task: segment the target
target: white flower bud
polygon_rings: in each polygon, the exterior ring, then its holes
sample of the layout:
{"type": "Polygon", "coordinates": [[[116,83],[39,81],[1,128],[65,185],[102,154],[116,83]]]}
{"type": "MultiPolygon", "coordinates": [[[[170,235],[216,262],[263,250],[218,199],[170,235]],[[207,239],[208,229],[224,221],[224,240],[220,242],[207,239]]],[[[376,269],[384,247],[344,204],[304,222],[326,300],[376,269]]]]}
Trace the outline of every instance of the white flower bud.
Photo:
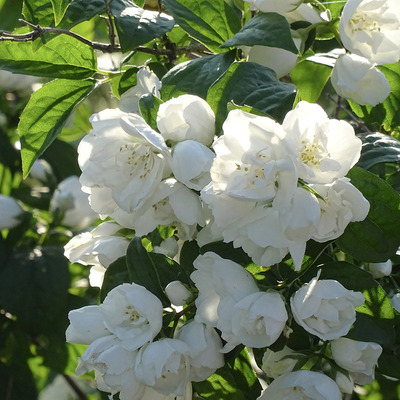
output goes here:
{"type": "Polygon", "coordinates": [[[166,286],[165,291],[167,296],[171,303],[175,306],[182,306],[188,302],[192,297],[193,296],[191,292],[184,286],[182,282],[178,281],[172,281],[166,286]]]}
{"type": "Polygon", "coordinates": [[[335,380],[339,388],[342,393],[351,394],[353,393],[354,387],[354,382],[353,378],[349,375],[350,376],[347,376],[339,371],[337,371],[335,378],[335,380]]]}
{"type": "Polygon", "coordinates": [[[400,313],[400,293],[396,293],[396,294],[392,296],[390,300],[393,307],[395,309],[400,313]]]}
{"type": "Polygon", "coordinates": [[[370,271],[374,278],[381,278],[385,276],[389,276],[391,274],[392,270],[392,262],[389,258],[387,261],[379,263],[369,263],[366,268],[370,271]]]}
{"type": "Polygon", "coordinates": [[[17,201],[12,197],[0,194],[0,229],[11,229],[15,227],[20,224],[20,216],[22,215],[23,211],[17,201]]]}

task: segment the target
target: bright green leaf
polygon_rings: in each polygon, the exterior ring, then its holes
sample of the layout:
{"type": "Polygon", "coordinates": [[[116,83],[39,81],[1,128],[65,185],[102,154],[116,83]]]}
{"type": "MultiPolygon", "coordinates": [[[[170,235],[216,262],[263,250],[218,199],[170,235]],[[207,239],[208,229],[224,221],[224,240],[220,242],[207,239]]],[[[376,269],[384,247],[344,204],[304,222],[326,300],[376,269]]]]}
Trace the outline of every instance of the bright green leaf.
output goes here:
{"type": "Polygon", "coordinates": [[[221,47],[246,46],[252,46],[257,45],[273,47],[284,49],[296,54],[299,52],[292,38],[289,24],[286,19],[286,18],[279,14],[275,13],[258,13],[255,17],[250,20],[236,35],[225,42],[221,47]]]}
{"type": "Polygon", "coordinates": [[[55,23],[56,27],[59,24],[63,17],[70,3],[70,0],[51,0],[51,1],[53,8],[55,23]]]}
{"type": "Polygon", "coordinates": [[[296,65],[294,69],[290,73],[291,78],[293,83],[297,86],[300,98],[303,100],[313,103],[318,100],[332,72],[332,68],[326,65],[305,60],[296,65]]]}
{"type": "Polygon", "coordinates": [[[35,53],[30,42],[12,42],[6,41],[0,42],[0,68],[16,73],[32,75],[53,78],[80,79],[91,77],[96,70],[96,56],[92,48],[73,38],[68,36],[57,36],[42,46],[35,53]]]}
{"type": "Polygon", "coordinates": [[[358,136],[363,142],[360,160],[356,165],[364,169],[369,169],[375,165],[381,163],[400,162],[400,142],[394,138],[386,134],[382,134],[378,132],[359,133],[358,136]]]}
{"type": "Polygon", "coordinates": [[[271,115],[278,119],[282,118],[292,107],[295,96],[296,87],[294,85],[282,82],[278,80],[273,70],[255,63],[245,62],[235,62],[229,68],[210,88],[207,95],[207,100],[216,115],[216,129],[218,133],[228,113],[227,104],[231,101],[238,105],[245,105],[256,108],[260,111],[271,115]]]}
{"type": "Polygon", "coordinates": [[[375,175],[354,166],[347,176],[351,179],[352,184],[361,191],[364,196],[370,203],[370,210],[367,218],[363,221],[350,223],[343,234],[336,242],[341,249],[358,260],[368,262],[384,262],[395,254],[400,245],[400,196],[384,181],[375,175]]]}
{"type": "Polygon", "coordinates": [[[185,93],[193,94],[206,99],[208,89],[229,67],[235,59],[235,51],[212,56],[204,57],[183,63],[179,64],[168,72],[163,78],[161,92],[163,100],[167,100],[185,93]]]}
{"type": "Polygon", "coordinates": [[[67,9],[65,13],[63,18],[58,27],[65,29],[69,29],[78,24],[84,21],[90,20],[97,15],[101,14],[105,12],[105,4],[104,0],[73,0],[69,7],[67,9]]]}
{"type": "Polygon", "coordinates": [[[25,19],[26,20],[34,24],[38,24],[44,27],[48,27],[54,25],[54,15],[51,0],[24,0],[23,3],[22,13],[25,19]]]}
{"type": "Polygon", "coordinates": [[[173,16],[175,20],[186,32],[209,48],[212,52],[220,53],[227,50],[218,47],[238,32],[241,26],[240,19],[232,7],[223,0],[163,0],[163,4],[166,8],[173,16]]]}
{"type": "Polygon", "coordinates": [[[21,154],[24,177],[26,177],[35,160],[41,155],[54,140],[60,132],[70,114],[75,106],[81,101],[88,96],[95,86],[93,81],[79,81],[60,79],[51,82],[45,85],[33,94],[30,100],[22,113],[18,127],[21,139],[21,154]]]}
{"type": "Polygon", "coordinates": [[[378,67],[386,77],[391,87],[391,93],[383,102],[374,107],[368,105],[362,106],[349,100],[350,106],[356,115],[361,118],[367,123],[376,124],[376,123],[383,126],[385,130],[389,131],[400,126],[400,61],[399,63],[394,64],[379,66],[378,67]]]}
{"type": "Polygon", "coordinates": [[[160,37],[171,30],[174,26],[174,22],[173,18],[166,14],[153,11],[145,10],[138,6],[130,0],[113,0],[110,6],[114,19],[118,34],[122,50],[124,52],[135,49],[138,46],[146,43],[153,39],[160,37]]]}
{"type": "Polygon", "coordinates": [[[150,93],[145,95],[140,98],[139,103],[140,112],[142,116],[147,123],[149,125],[155,130],[157,130],[157,113],[160,105],[164,102],[150,93]]]}

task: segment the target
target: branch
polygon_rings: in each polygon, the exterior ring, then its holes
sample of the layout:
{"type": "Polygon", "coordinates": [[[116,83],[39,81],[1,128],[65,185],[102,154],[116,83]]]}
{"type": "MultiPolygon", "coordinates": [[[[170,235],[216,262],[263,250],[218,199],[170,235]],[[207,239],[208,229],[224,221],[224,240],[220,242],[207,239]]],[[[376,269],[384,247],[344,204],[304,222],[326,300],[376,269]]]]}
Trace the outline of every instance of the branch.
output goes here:
{"type": "Polygon", "coordinates": [[[66,381],[74,391],[77,396],[79,400],[88,400],[88,398],[86,395],[79,387],[70,376],[66,374],[62,374],[62,375],[66,381]]]}
{"type": "Polygon", "coordinates": [[[115,40],[116,38],[113,20],[108,0],[104,0],[106,11],[108,18],[107,22],[108,26],[109,37],[112,49],[113,48],[116,46],[115,40]]]}

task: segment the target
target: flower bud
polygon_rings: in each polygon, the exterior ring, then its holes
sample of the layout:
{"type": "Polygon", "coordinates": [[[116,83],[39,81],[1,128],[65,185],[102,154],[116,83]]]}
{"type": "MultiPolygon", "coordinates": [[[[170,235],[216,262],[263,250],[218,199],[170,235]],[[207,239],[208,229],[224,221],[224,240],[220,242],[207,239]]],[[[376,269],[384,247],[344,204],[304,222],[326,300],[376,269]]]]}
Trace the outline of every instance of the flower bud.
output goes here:
{"type": "Polygon", "coordinates": [[[192,297],[192,293],[184,286],[182,282],[178,281],[172,281],[166,286],[165,291],[168,298],[174,306],[182,306],[188,302],[192,297]]]}
{"type": "Polygon", "coordinates": [[[20,218],[23,212],[22,208],[20,206],[17,201],[12,197],[0,194],[0,229],[11,229],[17,226],[20,222],[20,218]]]}
{"type": "Polygon", "coordinates": [[[369,271],[370,271],[374,278],[381,278],[385,276],[389,276],[391,274],[392,270],[392,262],[390,259],[386,261],[379,263],[369,263],[367,267],[369,271]]]}

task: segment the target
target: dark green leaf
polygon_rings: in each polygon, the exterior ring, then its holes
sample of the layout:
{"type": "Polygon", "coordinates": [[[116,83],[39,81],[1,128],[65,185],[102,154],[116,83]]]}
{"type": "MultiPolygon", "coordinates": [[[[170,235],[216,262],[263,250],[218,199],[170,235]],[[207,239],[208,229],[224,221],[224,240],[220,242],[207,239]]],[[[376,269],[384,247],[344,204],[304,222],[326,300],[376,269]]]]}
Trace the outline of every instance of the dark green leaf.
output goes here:
{"type": "Polygon", "coordinates": [[[143,246],[140,238],[134,237],[130,243],[127,252],[127,263],[129,276],[131,281],[144,287],[155,295],[162,301],[164,305],[170,305],[169,301],[163,290],[162,284],[160,280],[160,276],[158,271],[158,267],[150,255],[143,246]]]}
{"type": "Polygon", "coordinates": [[[163,3],[167,10],[171,13],[178,24],[182,28],[193,37],[205,45],[212,51],[218,53],[227,51],[219,47],[236,33],[241,27],[240,19],[232,7],[223,0],[163,0],[163,3]]]}
{"type": "Polygon", "coordinates": [[[50,0],[24,0],[23,3],[22,13],[25,19],[26,20],[34,24],[38,24],[42,26],[52,26],[54,23],[54,16],[52,4],[50,0]]]}
{"type": "Polygon", "coordinates": [[[289,23],[287,22],[286,18],[279,14],[275,13],[258,13],[255,17],[250,20],[237,34],[225,42],[221,47],[246,46],[252,46],[257,45],[281,48],[297,54],[298,50],[292,39],[289,23]]]}
{"type": "Polygon", "coordinates": [[[70,281],[67,261],[63,255],[63,248],[43,248],[30,251],[19,250],[11,256],[6,267],[0,273],[0,303],[4,309],[16,316],[18,322],[25,330],[33,335],[48,332],[53,332],[55,326],[66,322],[67,318],[68,290],[70,281]]]}
{"type": "Polygon", "coordinates": [[[51,0],[52,5],[54,14],[55,23],[56,27],[62,19],[70,3],[70,0],[51,0]]]}
{"type": "Polygon", "coordinates": [[[351,107],[358,117],[362,118],[367,123],[375,124],[376,123],[383,126],[385,130],[389,131],[400,126],[400,61],[399,63],[394,64],[379,66],[378,67],[385,75],[391,87],[391,93],[386,99],[386,100],[374,107],[368,105],[362,106],[356,103],[349,101],[351,107]]]}
{"type": "Polygon", "coordinates": [[[300,99],[313,103],[317,101],[319,98],[331,74],[332,68],[326,65],[305,60],[296,65],[294,69],[290,73],[292,81],[298,88],[300,99]]]}
{"type": "Polygon", "coordinates": [[[179,64],[168,72],[163,78],[161,92],[163,100],[168,100],[179,95],[187,93],[199,96],[205,99],[209,88],[229,67],[235,59],[235,51],[212,56],[204,57],[183,63],[179,64]]]}
{"type": "Polygon", "coordinates": [[[203,382],[193,382],[194,391],[203,398],[209,400],[219,400],[223,399],[236,400],[253,400],[257,399],[261,392],[261,386],[253,369],[250,364],[249,356],[246,349],[243,349],[241,353],[235,358],[234,362],[225,363],[225,366],[217,370],[216,373],[203,382]]]}
{"type": "Polygon", "coordinates": [[[96,56],[92,48],[73,38],[68,36],[57,36],[42,46],[35,53],[30,42],[12,42],[6,41],[0,42],[0,68],[16,73],[53,78],[82,79],[87,78],[92,76],[96,70],[96,56]]]}
{"type": "Polygon", "coordinates": [[[399,379],[400,379],[400,359],[397,354],[390,354],[383,352],[379,358],[379,362],[378,366],[376,370],[377,371],[385,375],[399,379]]]}
{"type": "Polygon", "coordinates": [[[210,88],[207,95],[207,100],[216,115],[216,131],[219,132],[227,115],[227,104],[231,101],[238,105],[245,105],[253,107],[278,119],[282,118],[292,107],[295,96],[296,87],[294,85],[282,82],[278,80],[273,70],[255,63],[245,62],[235,62],[229,68],[210,88]]]}
{"type": "Polygon", "coordinates": [[[375,165],[381,163],[400,162],[400,142],[388,135],[377,132],[372,133],[369,132],[365,133],[361,133],[357,135],[363,142],[360,160],[356,165],[364,169],[369,169],[375,165]]]}
{"type": "Polygon", "coordinates": [[[4,364],[0,360],[0,398],[10,400],[37,400],[37,396],[35,382],[31,371],[26,363],[22,365],[22,361],[18,364],[14,362],[13,365],[8,365],[4,364]]]}
{"type": "Polygon", "coordinates": [[[124,72],[121,77],[118,86],[118,92],[120,96],[132,87],[137,85],[137,73],[139,69],[138,67],[132,67],[125,71],[124,72]]]}
{"type": "Polygon", "coordinates": [[[22,114],[18,128],[21,139],[21,152],[24,177],[26,177],[35,160],[41,155],[54,140],[60,132],[68,117],[71,113],[74,107],[82,100],[87,97],[94,88],[94,81],[77,81],[60,79],[51,82],[45,85],[33,94],[22,114]]]}
{"type": "Polygon", "coordinates": [[[13,0],[2,0],[0,7],[0,25],[1,29],[8,31],[12,31],[15,27],[15,23],[21,16],[22,2],[13,0]]]}
{"type": "Polygon", "coordinates": [[[155,130],[157,130],[157,113],[160,105],[164,102],[150,93],[145,95],[140,98],[139,103],[140,112],[145,121],[155,130]]]}
{"type": "Polygon", "coordinates": [[[370,211],[365,221],[350,223],[344,233],[337,241],[338,246],[347,253],[360,261],[371,262],[384,262],[395,254],[400,245],[400,197],[387,183],[370,172],[355,167],[346,175],[351,179],[351,183],[361,191],[366,199],[370,202],[370,211]]]}
{"type": "Polygon", "coordinates": [[[109,291],[120,285],[124,283],[129,283],[131,282],[128,271],[127,266],[126,256],[124,256],[119,258],[110,265],[105,272],[104,279],[101,289],[100,294],[100,302],[104,301],[105,298],[109,291]]]}
{"type": "Polygon", "coordinates": [[[122,50],[124,52],[132,50],[138,46],[146,43],[153,39],[160,37],[171,30],[174,25],[174,19],[165,14],[153,11],[145,10],[138,6],[130,0],[114,0],[110,5],[112,14],[113,14],[122,50]]]}
{"type": "Polygon", "coordinates": [[[184,270],[187,277],[190,277],[190,275],[194,270],[193,262],[200,254],[200,249],[196,241],[185,241],[181,249],[180,256],[180,267],[184,270]]]}
{"type": "Polygon", "coordinates": [[[241,265],[246,266],[252,262],[249,256],[240,248],[234,248],[232,243],[227,243],[220,241],[222,242],[213,242],[206,245],[200,248],[201,255],[207,252],[214,252],[220,256],[220,257],[228,259],[233,261],[241,265]]]}
{"type": "Polygon", "coordinates": [[[73,0],[70,5],[67,9],[63,18],[60,23],[59,28],[69,29],[78,24],[84,21],[90,20],[97,15],[105,12],[105,4],[104,0],[73,0]]]}

